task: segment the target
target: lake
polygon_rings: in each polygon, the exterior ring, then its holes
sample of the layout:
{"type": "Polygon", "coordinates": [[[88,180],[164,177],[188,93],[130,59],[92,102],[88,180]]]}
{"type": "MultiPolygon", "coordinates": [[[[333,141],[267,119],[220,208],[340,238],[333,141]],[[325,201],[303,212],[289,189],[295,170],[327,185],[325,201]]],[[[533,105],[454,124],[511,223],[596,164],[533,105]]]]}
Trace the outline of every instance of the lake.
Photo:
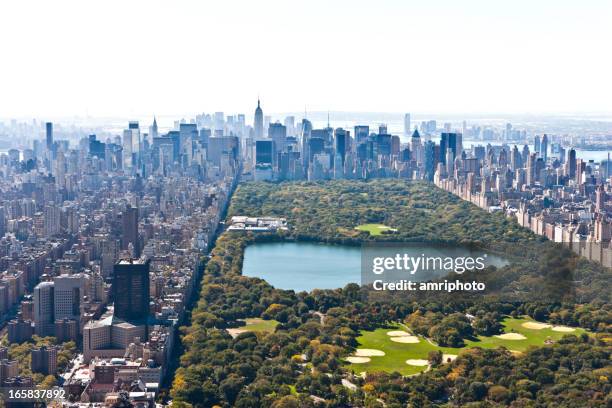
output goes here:
{"type": "MultiPolygon", "coordinates": [[[[262,278],[275,287],[280,289],[300,291],[310,291],[317,288],[322,289],[332,289],[344,287],[347,283],[361,283],[361,269],[362,251],[361,247],[335,245],[300,242],[286,242],[284,243],[258,243],[247,246],[244,257],[243,276],[262,278]]],[[[437,253],[440,249],[423,244],[411,248],[409,252],[415,256],[425,253],[437,253]]],[[[486,264],[500,267],[507,264],[507,260],[488,254],[486,264]]],[[[479,253],[465,248],[452,248],[452,256],[471,256],[479,253]]],[[[423,277],[423,281],[432,277],[423,277]]]]}

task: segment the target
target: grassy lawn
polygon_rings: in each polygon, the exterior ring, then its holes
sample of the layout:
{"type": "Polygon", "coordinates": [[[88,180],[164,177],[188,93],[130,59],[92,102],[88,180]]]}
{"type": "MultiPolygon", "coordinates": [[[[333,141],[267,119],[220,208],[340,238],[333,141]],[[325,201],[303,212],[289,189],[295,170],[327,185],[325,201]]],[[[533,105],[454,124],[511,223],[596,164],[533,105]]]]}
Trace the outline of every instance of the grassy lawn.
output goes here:
{"type": "MultiPolygon", "coordinates": [[[[421,366],[412,366],[405,363],[407,359],[426,359],[429,352],[435,350],[439,350],[446,354],[452,354],[457,355],[461,352],[462,348],[439,347],[432,344],[425,338],[419,337],[419,343],[398,343],[391,341],[387,332],[394,330],[401,330],[408,331],[406,326],[397,326],[389,328],[382,328],[371,331],[363,331],[357,339],[359,346],[356,348],[383,350],[386,356],[372,356],[370,362],[359,364],[350,364],[348,368],[357,373],[381,371],[391,372],[396,371],[404,375],[418,374],[428,368],[421,366]]],[[[567,334],[580,335],[586,330],[576,328],[573,333],[566,333],[554,331],[550,328],[540,329],[527,329],[521,324],[534,321],[527,318],[506,318],[503,322],[505,333],[519,333],[528,338],[524,340],[506,340],[494,336],[490,337],[481,336],[475,341],[466,341],[466,347],[496,348],[502,346],[510,350],[523,351],[532,345],[537,346],[544,346],[547,339],[558,340],[567,334]]]]}
{"type": "Polygon", "coordinates": [[[487,337],[479,336],[478,341],[466,341],[466,345],[469,347],[494,348],[503,346],[511,350],[524,351],[530,346],[541,346],[545,345],[545,341],[549,339],[553,341],[557,341],[567,334],[579,335],[586,332],[584,329],[576,328],[576,330],[570,333],[559,332],[551,329],[553,328],[535,329],[529,329],[522,326],[523,323],[534,322],[531,318],[506,318],[503,322],[505,333],[518,333],[523,335],[528,339],[522,340],[506,340],[495,337],[487,337]]]}
{"type": "Polygon", "coordinates": [[[354,228],[360,231],[367,231],[370,235],[375,236],[380,235],[385,231],[395,231],[394,229],[388,226],[381,224],[364,224],[356,227],[354,228]]]}
{"type": "Polygon", "coordinates": [[[349,368],[358,373],[365,371],[367,372],[384,371],[391,372],[396,371],[404,375],[417,374],[427,369],[427,367],[413,366],[406,364],[406,359],[427,359],[427,355],[429,351],[440,349],[445,353],[452,354],[457,354],[460,349],[437,347],[431,344],[425,338],[419,338],[419,343],[409,344],[392,342],[386,332],[394,330],[407,330],[403,327],[397,326],[388,328],[380,328],[373,331],[363,331],[361,335],[357,339],[360,348],[381,350],[385,352],[385,356],[376,356],[372,357],[370,362],[362,364],[351,364],[349,368]]]}
{"type": "Polygon", "coordinates": [[[279,323],[278,321],[274,320],[266,320],[259,318],[249,318],[244,320],[246,323],[246,325],[240,328],[247,331],[274,332],[275,328],[279,323]]]}

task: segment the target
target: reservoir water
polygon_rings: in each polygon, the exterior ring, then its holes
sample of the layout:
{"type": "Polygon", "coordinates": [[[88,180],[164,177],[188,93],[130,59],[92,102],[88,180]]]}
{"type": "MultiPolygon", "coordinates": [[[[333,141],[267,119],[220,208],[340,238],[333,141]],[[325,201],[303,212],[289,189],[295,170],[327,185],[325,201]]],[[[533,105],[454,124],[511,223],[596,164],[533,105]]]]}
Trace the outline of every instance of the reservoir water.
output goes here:
{"type": "MultiPolygon", "coordinates": [[[[317,288],[322,289],[333,289],[343,287],[349,283],[361,283],[361,267],[362,251],[361,247],[335,245],[300,242],[287,242],[285,243],[256,243],[247,247],[244,255],[243,276],[262,278],[275,287],[280,289],[300,291],[310,291],[317,288]]],[[[432,253],[439,253],[439,248],[422,244],[410,249],[410,253],[418,257],[422,252],[432,253]]],[[[488,254],[486,264],[500,267],[509,264],[505,259],[488,254]]],[[[474,256],[477,252],[464,248],[452,248],[452,253],[447,256],[474,256]]]]}

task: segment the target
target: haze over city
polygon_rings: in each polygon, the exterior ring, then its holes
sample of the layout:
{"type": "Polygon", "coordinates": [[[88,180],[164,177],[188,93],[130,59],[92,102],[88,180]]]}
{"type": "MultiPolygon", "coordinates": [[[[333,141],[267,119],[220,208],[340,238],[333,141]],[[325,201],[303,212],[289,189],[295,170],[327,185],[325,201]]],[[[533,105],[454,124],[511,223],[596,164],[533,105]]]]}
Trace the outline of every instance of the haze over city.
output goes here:
{"type": "Polygon", "coordinates": [[[151,1],[52,1],[4,2],[0,7],[3,63],[0,67],[0,118],[119,117],[141,117],[145,115],[186,115],[206,111],[251,112],[258,94],[266,101],[266,112],[336,111],[440,113],[523,113],[612,112],[612,82],[608,80],[612,67],[612,56],[607,51],[612,33],[612,7],[609,2],[534,1],[493,2],[487,1],[439,1],[425,2],[382,0],[373,7],[369,1],[287,1],[183,1],[173,2],[151,1]]]}

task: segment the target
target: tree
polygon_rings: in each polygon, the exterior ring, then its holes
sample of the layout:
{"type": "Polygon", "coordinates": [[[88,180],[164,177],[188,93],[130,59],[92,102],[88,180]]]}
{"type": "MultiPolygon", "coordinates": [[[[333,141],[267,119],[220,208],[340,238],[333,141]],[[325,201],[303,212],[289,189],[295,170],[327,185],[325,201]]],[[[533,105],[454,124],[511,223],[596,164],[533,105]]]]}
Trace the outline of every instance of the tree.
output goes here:
{"type": "Polygon", "coordinates": [[[439,350],[433,350],[428,353],[428,360],[430,364],[432,367],[436,367],[443,363],[443,353],[439,350]]]}

